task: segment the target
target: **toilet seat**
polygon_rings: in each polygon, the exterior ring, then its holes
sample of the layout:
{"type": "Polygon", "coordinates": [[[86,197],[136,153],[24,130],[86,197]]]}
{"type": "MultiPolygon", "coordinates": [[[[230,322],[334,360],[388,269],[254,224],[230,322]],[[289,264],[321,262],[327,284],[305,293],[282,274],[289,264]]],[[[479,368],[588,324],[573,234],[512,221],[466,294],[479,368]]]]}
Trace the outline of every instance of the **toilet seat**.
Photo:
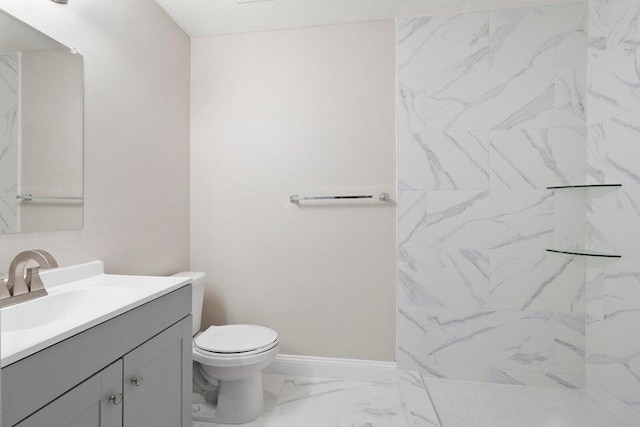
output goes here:
{"type": "Polygon", "coordinates": [[[277,347],[279,343],[279,340],[266,347],[247,352],[233,353],[220,353],[204,350],[198,347],[194,339],[194,348],[195,352],[207,357],[217,359],[238,359],[250,356],[259,355],[259,354],[267,352],[275,347],[277,347]]]}
{"type": "Polygon", "coordinates": [[[206,366],[217,367],[233,367],[248,366],[262,363],[265,361],[271,361],[278,354],[279,348],[279,342],[275,342],[271,347],[247,353],[238,353],[228,354],[209,352],[199,349],[196,345],[194,340],[192,356],[193,360],[206,366]]]}
{"type": "Polygon", "coordinates": [[[225,326],[211,326],[204,332],[196,336],[194,342],[195,350],[202,354],[218,358],[233,358],[258,354],[269,350],[278,345],[279,340],[277,332],[263,326],[251,325],[229,325],[225,326]]]}

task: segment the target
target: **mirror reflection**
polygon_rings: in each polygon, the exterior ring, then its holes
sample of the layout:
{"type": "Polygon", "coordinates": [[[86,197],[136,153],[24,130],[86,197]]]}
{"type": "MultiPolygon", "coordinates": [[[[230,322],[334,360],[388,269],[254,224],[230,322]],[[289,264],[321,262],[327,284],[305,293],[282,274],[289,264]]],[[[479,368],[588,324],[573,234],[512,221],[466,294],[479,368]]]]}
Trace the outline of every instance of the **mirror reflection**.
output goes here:
{"type": "Polygon", "coordinates": [[[0,233],[77,229],[82,228],[83,208],[83,61],[81,55],[4,12],[0,12],[0,233]]]}

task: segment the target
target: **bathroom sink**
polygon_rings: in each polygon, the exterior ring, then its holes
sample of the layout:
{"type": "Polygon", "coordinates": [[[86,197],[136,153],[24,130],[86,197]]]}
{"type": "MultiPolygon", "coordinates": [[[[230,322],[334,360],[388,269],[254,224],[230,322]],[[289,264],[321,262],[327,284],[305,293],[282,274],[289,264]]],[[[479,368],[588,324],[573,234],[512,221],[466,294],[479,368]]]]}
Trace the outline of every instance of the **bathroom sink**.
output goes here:
{"type": "Polygon", "coordinates": [[[40,272],[43,283],[49,295],[0,309],[1,366],[4,367],[81,332],[113,318],[188,284],[191,279],[186,277],[169,277],[112,275],[104,273],[104,265],[100,260],[86,264],[70,267],[45,270],[40,272]]]}
{"type": "Polygon", "coordinates": [[[102,307],[107,307],[109,302],[125,296],[130,290],[113,287],[96,286],[91,288],[66,289],[46,296],[2,309],[1,316],[0,329],[2,333],[22,331],[35,328],[48,328],[55,326],[54,323],[67,321],[82,315],[83,313],[98,310],[102,307]]]}

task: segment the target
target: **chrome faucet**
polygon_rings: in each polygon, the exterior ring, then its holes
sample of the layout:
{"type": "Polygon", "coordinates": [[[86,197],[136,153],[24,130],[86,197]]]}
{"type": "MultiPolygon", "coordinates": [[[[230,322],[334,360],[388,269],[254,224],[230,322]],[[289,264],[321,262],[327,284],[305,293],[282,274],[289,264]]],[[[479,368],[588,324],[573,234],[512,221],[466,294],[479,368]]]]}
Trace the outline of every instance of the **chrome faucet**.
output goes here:
{"type": "Polygon", "coordinates": [[[56,260],[51,254],[43,250],[31,250],[19,253],[13,260],[9,269],[9,276],[7,281],[6,288],[0,286],[0,306],[7,306],[35,298],[47,295],[47,294],[39,274],[40,269],[54,268],[58,267],[56,260]],[[25,267],[31,261],[35,261],[39,266],[26,269],[26,279],[25,276],[25,267]]]}

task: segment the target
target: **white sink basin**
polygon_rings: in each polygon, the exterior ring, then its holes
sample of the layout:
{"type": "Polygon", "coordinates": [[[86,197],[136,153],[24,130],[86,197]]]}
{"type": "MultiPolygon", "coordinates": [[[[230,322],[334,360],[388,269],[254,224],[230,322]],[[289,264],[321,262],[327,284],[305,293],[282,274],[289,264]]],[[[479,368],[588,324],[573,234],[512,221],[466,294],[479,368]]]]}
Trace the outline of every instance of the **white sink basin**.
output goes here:
{"type": "Polygon", "coordinates": [[[104,274],[104,264],[100,261],[77,266],[41,271],[43,283],[49,295],[0,309],[1,367],[6,366],[45,348],[175,290],[189,283],[189,278],[180,277],[130,276],[104,274]]]}
{"type": "Polygon", "coordinates": [[[58,292],[3,309],[1,315],[0,329],[2,333],[21,331],[28,329],[51,327],[57,322],[63,322],[80,316],[85,312],[105,307],[111,302],[127,295],[131,291],[123,288],[95,286],[96,287],[73,289],[62,289],[58,292]]]}

